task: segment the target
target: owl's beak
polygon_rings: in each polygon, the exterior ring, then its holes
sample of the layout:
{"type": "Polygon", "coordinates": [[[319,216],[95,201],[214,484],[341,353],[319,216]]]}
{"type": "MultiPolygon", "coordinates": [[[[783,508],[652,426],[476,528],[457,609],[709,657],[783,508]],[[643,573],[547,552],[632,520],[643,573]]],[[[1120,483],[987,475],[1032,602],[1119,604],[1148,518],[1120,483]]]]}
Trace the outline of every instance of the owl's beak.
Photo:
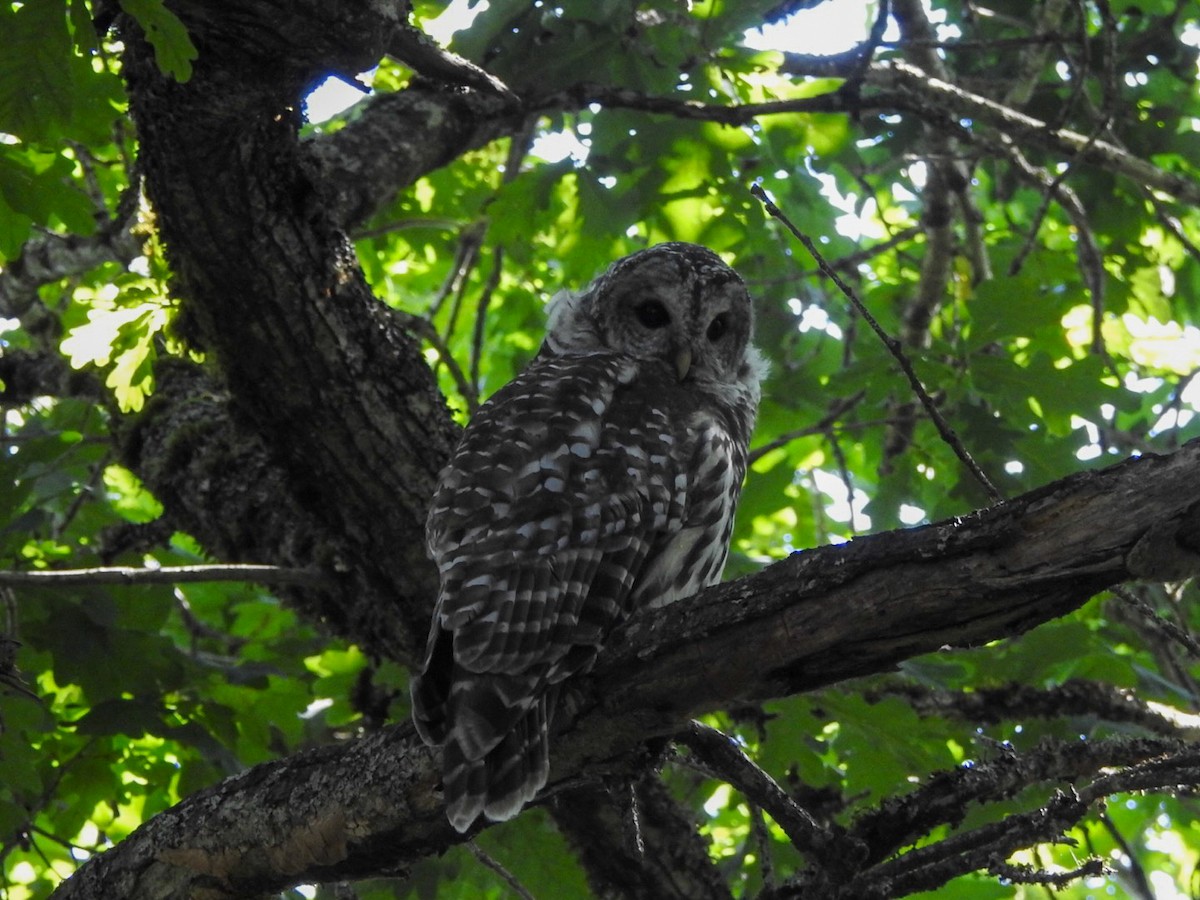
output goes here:
{"type": "Polygon", "coordinates": [[[678,350],[674,358],[675,366],[678,378],[681,381],[685,378],[689,371],[692,363],[693,355],[690,348],[683,348],[678,350]]]}

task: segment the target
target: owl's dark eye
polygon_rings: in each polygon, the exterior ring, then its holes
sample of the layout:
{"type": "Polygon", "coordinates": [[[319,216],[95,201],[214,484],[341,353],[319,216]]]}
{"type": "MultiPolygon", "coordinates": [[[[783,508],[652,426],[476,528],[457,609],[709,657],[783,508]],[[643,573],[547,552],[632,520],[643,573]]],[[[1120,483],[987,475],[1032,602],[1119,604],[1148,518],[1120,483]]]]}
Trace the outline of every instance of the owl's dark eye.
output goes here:
{"type": "Polygon", "coordinates": [[[706,333],[707,337],[710,342],[715,342],[719,340],[724,336],[728,329],[728,320],[725,314],[720,314],[711,321],[706,333]]]}
{"type": "Polygon", "coordinates": [[[670,314],[662,303],[657,300],[646,300],[635,307],[635,313],[640,323],[648,329],[658,329],[666,326],[670,321],[670,314]]]}

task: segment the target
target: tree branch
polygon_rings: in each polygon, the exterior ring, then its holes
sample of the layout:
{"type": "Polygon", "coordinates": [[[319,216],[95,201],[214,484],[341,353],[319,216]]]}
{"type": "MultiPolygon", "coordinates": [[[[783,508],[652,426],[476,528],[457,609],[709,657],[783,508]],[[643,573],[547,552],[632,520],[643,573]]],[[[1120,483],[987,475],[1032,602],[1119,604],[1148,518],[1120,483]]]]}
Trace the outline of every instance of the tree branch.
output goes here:
{"type": "Polygon", "coordinates": [[[20,317],[37,301],[37,289],[42,285],[83,273],[105,262],[114,261],[126,265],[142,252],[143,239],[136,234],[136,207],[129,203],[131,207],[124,218],[107,223],[91,236],[65,235],[47,232],[29,240],[22,246],[21,254],[0,272],[0,317],[20,317]]]}
{"type": "Polygon", "coordinates": [[[883,93],[873,98],[875,104],[888,101],[896,109],[904,109],[942,121],[948,116],[987,124],[1020,142],[1032,142],[1063,156],[1072,157],[1124,176],[1136,183],[1163,192],[1186,204],[1200,205],[1200,183],[1181,175],[1170,173],[1111,144],[1067,129],[1054,128],[1045,122],[936,78],[907,63],[894,60],[873,64],[867,83],[883,93]]]}
{"type": "MultiPolygon", "coordinates": [[[[378,118],[410,136],[400,149],[351,126],[303,151],[297,145],[294,111],[300,89],[332,59],[343,68],[385,44],[397,4],[358,0],[332,6],[310,3],[280,26],[275,4],[191,1],[177,4],[201,53],[193,81],[179,86],[163,79],[136,33],[128,36],[127,71],[147,177],[190,322],[189,336],[220,366],[232,404],[187,396],[170,405],[177,428],[152,428],[166,407],[148,413],[129,441],[176,493],[163,500],[171,508],[186,507],[222,541],[228,529],[255,545],[254,524],[203,512],[211,432],[189,409],[222,411],[220,437],[258,435],[246,457],[285,484],[286,518],[297,517],[322,569],[346,574],[340,590],[314,599],[312,609],[379,637],[383,655],[403,660],[419,645],[434,580],[421,548],[423,513],[434,478],[456,433],[411,336],[369,294],[341,228],[367,215],[392,188],[523,122],[536,103],[514,111],[501,97],[416,88],[378,104],[378,118]],[[317,28],[321,39],[297,53],[298,31],[317,28]],[[387,171],[373,191],[355,161],[371,172],[387,171]],[[360,191],[338,200],[337,186],[357,181],[360,191]],[[193,452],[197,430],[206,452],[193,452]]],[[[801,554],[763,573],[629,623],[593,675],[577,684],[579,718],[555,739],[554,789],[576,786],[651,738],[668,736],[699,711],[743,700],[787,694],[887,667],[912,654],[1012,635],[1083,603],[1093,592],[1131,576],[1128,557],[1154,527],[1176,522],[1196,500],[1197,450],[1192,446],[1169,458],[1149,457],[1095,476],[1081,476],[963,520],[801,554]]],[[[261,766],[185,800],[88,865],[60,889],[60,896],[240,896],[300,883],[395,872],[462,839],[448,827],[440,807],[437,758],[403,726],[261,766]]],[[[930,114],[906,89],[864,100],[833,94],[811,100],[728,108],[664,101],[614,89],[595,89],[615,105],[717,121],[742,121],[779,111],[861,109],[894,98],[930,114]]],[[[278,511],[272,490],[240,508],[268,516],[278,511]]],[[[579,88],[557,96],[565,109],[595,100],[579,88]]],[[[297,540],[278,555],[301,560],[308,544],[297,540]]]]}
{"type": "MultiPolygon", "coordinates": [[[[806,691],[847,678],[886,670],[902,659],[948,646],[976,645],[1019,633],[1082,605],[1097,591],[1131,577],[1125,560],[1154,527],[1159,540],[1171,539],[1162,525],[1181,521],[1200,504],[1200,441],[1165,457],[1148,456],[1072,477],[964,518],[799,553],[750,577],[709,589],[694,598],[638,615],[613,636],[594,673],[576,684],[578,717],[562,726],[552,749],[551,789],[591,777],[649,738],[671,736],[699,712],[806,691]]],[[[216,897],[279,889],[291,884],[400,871],[413,861],[464,839],[450,828],[440,807],[438,761],[405,724],[372,736],[269,763],[193,796],[154,819],[110,852],[91,860],[58,890],[57,897],[188,897],[202,883],[216,897]]]]}
{"type": "Polygon", "coordinates": [[[693,720],[678,737],[679,742],[688,748],[697,758],[705,763],[714,777],[722,778],[737,788],[753,803],[769,814],[784,831],[797,849],[820,856],[827,852],[834,836],[792,799],[771,776],[760,768],[726,734],[693,720]]]}
{"type": "MultiPolygon", "coordinates": [[[[958,875],[988,867],[1017,850],[1044,841],[1074,842],[1061,836],[1079,822],[1092,806],[1111,794],[1129,791],[1161,789],[1200,782],[1200,754],[1185,745],[1160,741],[1113,741],[1088,746],[1077,744],[1046,747],[1028,756],[1035,769],[1025,778],[1013,779],[1009,789],[1018,789],[1040,779],[1073,782],[1123,763],[1128,767],[1097,776],[1086,786],[1061,790],[1044,807],[971,829],[901,855],[866,871],[836,895],[842,897],[887,897],[937,888],[958,875]],[[1072,756],[1081,757],[1079,766],[1063,758],[1072,756]],[[1037,769],[1044,761],[1045,771],[1037,769]]],[[[964,809],[958,805],[953,822],[960,820],[964,809]]],[[[990,796],[996,793],[990,785],[985,792],[990,796]]]]}
{"type": "Polygon", "coordinates": [[[874,702],[886,695],[901,697],[920,716],[956,717],[975,724],[994,723],[1010,720],[1090,715],[1110,723],[1127,723],[1155,734],[1184,739],[1194,739],[1200,735],[1200,716],[1182,711],[1154,701],[1142,702],[1132,691],[1092,681],[1073,679],[1058,685],[1044,688],[1016,683],[995,687],[983,687],[970,691],[938,691],[907,682],[886,684],[866,695],[867,702],[874,702]]]}
{"type": "Polygon", "coordinates": [[[1133,766],[1185,747],[1183,741],[1155,739],[1119,739],[1068,743],[1048,742],[1028,752],[1006,754],[994,760],[935,774],[929,781],[907,795],[890,798],[855,821],[850,832],[869,849],[863,860],[864,865],[872,867],[903,847],[911,844],[940,825],[961,823],[971,805],[1014,796],[1023,788],[1040,783],[1066,782],[1095,776],[1106,768],[1133,766]]]}
{"type": "Polygon", "coordinates": [[[240,564],[167,566],[155,569],[128,567],[100,567],[70,570],[0,571],[0,586],[61,586],[104,584],[135,586],[205,582],[254,582],[265,585],[270,584],[296,585],[313,587],[328,584],[329,580],[321,571],[264,565],[240,564]]]}

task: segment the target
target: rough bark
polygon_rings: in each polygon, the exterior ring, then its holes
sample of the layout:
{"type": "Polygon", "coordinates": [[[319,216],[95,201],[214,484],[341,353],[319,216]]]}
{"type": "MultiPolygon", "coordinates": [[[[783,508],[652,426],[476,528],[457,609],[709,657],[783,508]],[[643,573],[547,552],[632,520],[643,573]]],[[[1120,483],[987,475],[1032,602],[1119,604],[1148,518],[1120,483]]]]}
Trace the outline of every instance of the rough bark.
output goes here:
{"type": "MultiPolygon", "coordinates": [[[[564,724],[552,747],[551,792],[593,785],[600,773],[629,773],[629,757],[648,740],[670,736],[696,714],[742,702],[794,694],[846,678],[885,671],[903,659],[949,646],[971,646],[1011,636],[1078,607],[1103,588],[1134,577],[1173,577],[1200,569],[1200,440],[1168,456],[1147,456],[1072,477],[964,518],[796,554],[758,574],[713,588],[665,609],[638,616],[614,636],[594,673],[578,684],[575,720],[564,724]]],[[[233,897],[303,882],[400,872],[412,862],[464,839],[449,828],[440,807],[438,760],[403,724],[366,738],[269,763],[198,794],[151,821],[113,850],[92,860],[58,890],[57,897],[233,897]]]]}
{"type": "MultiPolygon", "coordinates": [[[[457,431],[416,344],[366,287],[351,247],[302,169],[293,99],[313,73],[302,64],[319,50],[297,51],[295,36],[247,25],[249,16],[277,14],[268,3],[238,7],[239,41],[224,41],[228,19],[203,5],[206,17],[189,23],[201,54],[193,79],[181,85],[161,76],[146,45],[130,34],[125,67],[147,185],[185,304],[184,335],[211,353],[231,398],[234,425],[258,438],[284,472],[288,497],[335,545],[314,548],[315,561],[349,574],[353,590],[367,602],[334,595],[325,598],[327,620],[354,624],[348,633],[376,652],[403,660],[422,642],[432,599],[432,573],[423,550],[423,511],[457,431]],[[259,35],[275,43],[254,45],[259,35]]],[[[339,4],[335,13],[364,28],[345,8],[359,4],[339,4]]],[[[330,31],[347,25],[341,20],[325,23],[330,31]]],[[[169,455],[161,467],[168,476],[172,468],[169,455]]],[[[161,490],[161,478],[147,481],[161,490]]]]}
{"type": "Polygon", "coordinates": [[[433,83],[417,82],[401,93],[377,95],[366,102],[357,118],[339,131],[304,143],[302,160],[323,198],[325,212],[347,229],[361,223],[395,195],[396,191],[472,149],[514,132],[528,113],[503,98],[477,92],[454,92],[433,83]]]}

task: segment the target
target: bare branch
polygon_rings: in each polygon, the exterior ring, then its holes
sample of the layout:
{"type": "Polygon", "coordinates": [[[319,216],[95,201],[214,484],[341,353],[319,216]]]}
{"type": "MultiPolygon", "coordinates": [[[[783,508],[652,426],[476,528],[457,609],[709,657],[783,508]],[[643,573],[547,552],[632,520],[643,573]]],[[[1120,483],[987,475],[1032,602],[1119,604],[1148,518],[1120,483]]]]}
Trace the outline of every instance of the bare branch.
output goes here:
{"type": "MultiPolygon", "coordinates": [[[[1171,789],[1178,785],[1195,784],[1200,776],[1200,754],[1180,742],[1114,740],[1084,743],[1046,745],[1033,752],[950,773],[898,802],[916,811],[918,795],[950,816],[947,822],[960,822],[967,805],[986,799],[1010,796],[1017,790],[1037,782],[1065,780],[1073,784],[1115,766],[1128,766],[1114,772],[1099,775],[1086,786],[1057,793],[1044,807],[975,828],[901,855],[869,869],[850,886],[854,896],[893,896],[937,888],[956,876],[992,866],[1017,850],[1045,842],[1072,842],[1062,836],[1095,805],[1111,794],[1134,790],[1171,789]],[[956,780],[963,791],[946,788],[956,780]],[[886,884],[887,894],[879,893],[886,884]]],[[[917,833],[923,833],[933,822],[925,822],[917,833]]],[[[889,844],[900,835],[888,833],[889,844]]]]}
{"type": "Polygon", "coordinates": [[[886,696],[901,696],[918,715],[952,717],[978,724],[991,724],[1007,721],[1022,721],[1087,714],[1108,722],[1137,726],[1153,734],[1183,739],[1196,739],[1200,734],[1200,716],[1178,710],[1159,703],[1142,701],[1132,691],[1091,681],[1071,679],[1060,685],[1045,688],[1014,683],[996,687],[981,687],[971,691],[945,691],[929,689],[912,682],[890,682],[866,694],[869,703],[886,696]]]}
{"type": "Polygon", "coordinates": [[[68,570],[0,571],[0,585],[13,586],[63,586],[109,584],[133,586],[209,582],[249,582],[317,587],[329,580],[326,574],[317,570],[288,568],[268,565],[224,564],[218,565],[168,566],[153,569],[128,567],[102,567],[68,570]]]}
{"type": "MultiPolygon", "coordinates": [[[[751,464],[768,453],[802,437],[829,433],[835,430],[835,424],[839,418],[846,414],[859,404],[865,395],[866,391],[860,391],[849,397],[835,399],[824,416],[814,425],[783,433],[765,444],[753,448],[748,455],[748,460],[751,464]]],[[[860,422],[857,427],[863,427],[860,422]]]]}
{"type": "Polygon", "coordinates": [[[752,761],[727,735],[697,721],[693,721],[676,737],[717,776],[737,788],[753,803],[771,815],[800,851],[820,855],[828,849],[834,835],[787,795],[775,780],[752,761]]]}
{"type": "Polygon", "coordinates": [[[1190,633],[1175,623],[1159,615],[1148,603],[1126,588],[1120,587],[1113,589],[1112,594],[1134,609],[1150,627],[1160,632],[1179,645],[1195,660],[1200,660],[1200,641],[1190,633]]]}
{"type": "Polygon", "coordinates": [[[483,865],[497,874],[521,900],[536,900],[533,896],[509,870],[485,851],[474,841],[468,841],[467,845],[473,856],[483,865]]]}
{"type": "MultiPolygon", "coordinates": [[[[1087,212],[1075,191],[1064,183],[1064,178],[1054,176],[1029,162],[1017,143],[1004,134],[1000,137],[1000,149],[1011,161],[1016,172],[1044,191],[1044,199],[1025,242],[1012,261],[1008,270],[1009,277],[1019,272],[1027,254],[1032,250],[1045,209],[1045,204],[1051,199],[1057,199],[1068,218],[1075,227],[1079,238],[1077,256],[1079,270],[1094,302],[1103,303],[1105,274],[1103,267],[1103,258],[1095,239],[1087,212]]],[[[1095,322],[1098,329],[1100,320],[1098,314],[1095,322]]]]}
{"type": "Polygon", "coordinates": [[[1097,818],[1123,852],[1125,858],[1128,862],[1136,900],[1156,900],[1156,893],[1152,888],[1144,871],[1137,861],[1137,854],[1105,810],[1097,818]]]}

